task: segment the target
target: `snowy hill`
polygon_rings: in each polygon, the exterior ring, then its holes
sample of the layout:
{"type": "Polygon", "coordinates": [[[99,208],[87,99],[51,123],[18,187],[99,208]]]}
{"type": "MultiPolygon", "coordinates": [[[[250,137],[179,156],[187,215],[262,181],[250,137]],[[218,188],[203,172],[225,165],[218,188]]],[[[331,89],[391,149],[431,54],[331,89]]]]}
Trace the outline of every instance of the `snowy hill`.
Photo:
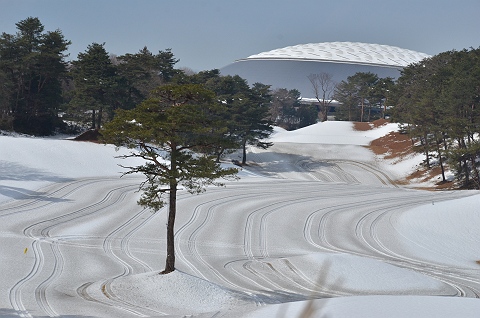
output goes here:
{"type": "Polygon", "coordinates": [[[265,150],[254,148],[249,149],[247,166],[240,171],[241,181],[228,183],[225,188],[211,188],[197,197],[181,192],[178,199],[179,212],[176,227],[177,271],[166,276],[157,273],[164,268],[166,209],[153,214],[136,205],[140,176],[120,178],[124,161],[115,157],[129,150],[116,151],[113,146],[67,140],[0,135],[0,244],[0,316],[130,317],[134,316],[265,317],[477,317],[480,304],[475,298],[480,296],[480,238],[477,233],[480,226],[479,191],[422,191],[399,185],[396,181],[412,171],[419,160],[413,156],[402,162],[386,160],[366,147],[374,140],[396,130],[396,125],[389,124],[363,131],[355,130],[351,122],[325,122],[289,132],[277,128],[271,139],[275,146],[265,150]]]}

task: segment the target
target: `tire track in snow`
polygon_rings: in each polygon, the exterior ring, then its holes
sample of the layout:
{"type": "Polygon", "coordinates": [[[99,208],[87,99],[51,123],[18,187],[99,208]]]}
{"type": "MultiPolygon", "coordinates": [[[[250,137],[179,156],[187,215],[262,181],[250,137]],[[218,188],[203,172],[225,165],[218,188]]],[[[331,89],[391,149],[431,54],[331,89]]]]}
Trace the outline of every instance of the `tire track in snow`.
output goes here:
{"type": "Polygon", "coordinates": [[[95,286],[91,284],[83,285],[77,289],[77,294],[86,300],[95,302],[117,308],[137,316],[146,317],[153,315],[163,315],[165,313],[145,308],[138,306],[116,296],[111,287],[112,282],[118,278],[136,273],[133,264],[139,264],[141,272],[152,271],[152,269],[147,263],[132,255],[129,246],[130,241],[133,235],[154,218],[155,214],[143,208],[142,210],[111,231],[104,239],[102,244],[104,252],[107,255],[123,268],[121,273],[95,286]],[[89,294],[88,289],[98,287],[102,292],[97,294],[105,296],[108,299],[100,299],[89,294]],[[146,214],[149,214],[147,218],[142,219],[146,214]],[[114,243],[120,240],[119,244],[114,243]]]}
{"type": "MultiPolygon", "coordinates": [[[[206,267],[210,272],[215,272],[215,276],[234,288],[238,288],[238,285],[234,283],[216,270],[201,255],[197,249],[197,243],[202,232],[208,232],[210,224],[218,224],[218,222],[213,222],[213,215],[221,212],[215,211],[221,204],[225,204],[223,200],[228,201],[228,205],[235,206],[244,202],[251,202],[255,201],[264,202],[268,199],[270,203],[259,203],[260,207],[249,212],[246,216],[244,230],[243,248],[246,259],[237,261],[243,262],[243,270],[250,273],[250,275],[257,276],[252,279],[240,274],[248,280],[263,289],[273,290],[279,288],[278,282],[285,280],[290,284],[290,279],[278,274],[269,277],[253,269],[253,264],[262,263],[266,267],[268,267],[267,263],[260,261],[269,257],[268,247],[267,230],[269,222],[269,218],[281,208],[285,209],[296,204],[307,204],[318,199],[318,193],[321,192],[328,197],[328,192],[319,189],[316,185],[312,186],[312,183],[296,183],[304,187],[303,195],[299,197],[297,192],[293,197],[289,195],[291,191],[282,185],[268,188],[268,195],[264,192],[246,193],[248,194],[240,193],[224,198],[218,202],[212,201],[205,202],[195,208],[195,210],[191,218],[176,234],[180,236],[183,231],[191,231],[188,241],[188,251],[196,260],[189,263],[199,263],[206,267]],[[198,211],[203,210],[203,214],[198,211]]],[[[223,267],[239,272],[232,266],[237,262],[230,262],[223,267]]],[[[197,274],[207,278],[200,270],[196,269],[197,274]]],[[[243,290],[248,289],[250,293],[255,291],[255,289],[243,287],[243,290]]],[[[178,248],[180,245],[179,240],[177,240],[178,248]]]]}
{"type": "MultiPolygon", "coordinates": [[[[348,208],[348,203],[345,207],[340,206],[329,208],[328,211],[316,211],[309,216],[304,231],[304,235],[307,241],[311,244],[331,251],[352,254],[359,256],[377,259],[391,264],[397,266],[413,270],[433,278],[444,283],[457,291],[457,296],[477,296],[478,292],[475,288],[469,287],[460,283],[458,279],[453,279],[452,275],[444,274],[449,272],[448,268],[435,264],[409,258],[398,254],[386,248],[378,237],[376,228],[378,225],[379,218],[384,217],[394,211],[399,211],[398,202],[401,203],[401,208],[405,209],[431,202],[432,198],[432,193],[427,193],[413,199],[405,198],[381,200],[376,202],[371,202],[357,203],[354,208],[367,208],[371,206],[371,210],[365,213],[357,213],[361,216],[355,221],[353,218],[349,223],[355,224],[354,234],[365,249],[364,251],[359,251],[338,246],[331,244],[326,234],[328,228],[327,223],[335,223],[334,219],[337,214],[341,213],[348,208]],[[313,230],[313,219],[318,214],[322,214],[316,231],[313,230]],[[314,232],[320,243],[316,243],[312,235],[314,232]]],[[[458,194],[454,193],[449,196],[442,193],[434,196],[436,201],[446,200],[458,198],[458,194]]]]}
{"type": "MultiPolygon", "coordinates": [[[[9,296],[12,307],[19,312],[26,312],[22,299],[22,292],[26,284],[40,277],[44,272],[48,277],[36,286],[34,293],[37,304],[41,310],[50,316],[56,316],[58,315],[47,300],[47,291],[51,285],[62,273],[64,265],[64,260],[59,247],[59,239],[50,237],[50,231],[54,228],[76,220],[85,216],[94,214],[101,210],[103,206],[118,203],[122,196],[112,200],[113,194],[118,191],[125,193],[130,192],[133,188],[131,184],[125,186],[121,186],[109,191],[101,200],[81,209],[34,223],[23,230],[24,235],[33,240],[32,249],[34,256],[34,263],[30,272],[12,287],[9,296]],[[43,244],[49,244],[52,252],[52,269],[44,269],[45,265],[45,256],[40,245],[43,244]]],[[[90,180],[85,183],[80,182],[72,183],[81,185],[67,191],[64,197],[92,183],[100,182],[100,180],[90,180]]],[[[33,203],[21,206],[23,208],[27,207],[28,210],[35,209],[33,203]]],[[[43,208],[50,203],[46,204],[41,200],[34,201],[43,208]]],[[[69,188],[61,186],[61,190],[69,188]]]]}
{"type": "Polygon", "coordinates": [[[0,218],[37,210],[53,205],[63,200],[67,200],[66,198],[76,192],[84,188],[100,182],[113,181],[116,179],[105,178],[107,179],[89,178],[72,181],[67,183],[56,183],[40,189],[38,190],[36,195],[26,195],[25,198],[5,202],[0,204],[0,218]],[[33,196],[33,199],[28,197],[33,196]]]}
{"type": "MultiPolygon", "coordinates": [[[[380,251],[386,256],[388,262],[397,266],[412,269],[425,275],[432,277],[445,283],[458,290],[457,296],[480,298],[480,280],[475,278],[464,271],[450,268],[451,267],[415,259],[397,253],[384,245],[378,234],[379,225],[381,220],[387,217],[397,209],[391,208],[383,211],[374,211],[370,214],[365,215],[357,224],[356,232],[358,236],[362,238],[366,245],[370,246],[372,250],[380,251]],[[469,284],[460,283],[463,281],[469,284]],[[472,284],[478,287],[471,287],[472,284]]],[[[454,193],[449,195],[444,195],[437,201],[448,200],[459,198],[454,193]]],[[[416,206],[413,202],[412,206],[416,206]]]]}

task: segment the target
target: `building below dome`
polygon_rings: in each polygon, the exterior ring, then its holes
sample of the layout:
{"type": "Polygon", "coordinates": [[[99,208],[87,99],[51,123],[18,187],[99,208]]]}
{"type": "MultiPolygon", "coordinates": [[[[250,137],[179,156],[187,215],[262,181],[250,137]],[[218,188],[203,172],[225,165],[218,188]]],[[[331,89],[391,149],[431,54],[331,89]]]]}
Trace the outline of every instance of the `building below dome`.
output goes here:
{"type": "Polygon", "coordinates": [[[238,75],[247,80],[249,84],[258,82],[272,86],[273,89],[277,88],[298,89],[303,97],[310,98],[314,97],[312,86],[307,77],[311,74],[330,73],[333,77],[333,81],[338,83],[357,72],[369,72],[377,74],[381,78],[389,77],[398,78],[403,67],[429,57],[429,55],[392,46],[351,42],[325,42],[327,43],[306,44],[287,47],[257,54],[237,61],[220,69],[221,75],[238,75]]]}

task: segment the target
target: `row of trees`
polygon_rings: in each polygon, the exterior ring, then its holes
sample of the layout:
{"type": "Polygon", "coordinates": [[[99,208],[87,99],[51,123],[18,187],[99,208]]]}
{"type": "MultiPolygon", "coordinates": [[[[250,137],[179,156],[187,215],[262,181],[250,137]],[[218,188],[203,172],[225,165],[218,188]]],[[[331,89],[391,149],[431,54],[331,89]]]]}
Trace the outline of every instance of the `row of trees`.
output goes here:
{"type": "Polygon", "coordinates": [[[394,90],[395,83],[393,78],[381,78],[376,74],[369,72],[359,72],[349,77],[345,80],[335,85],[332,98],[340,102],[340,106],[336,107],[335,116],[336,120],[341,120],[367,122],[377,119],[386,117],[387,106],[392,105],[391,97],[394,90]]]}
{"type": "Polygon", "coordinates": [[[406,67],[403,71],[395,86],[393,116],[393,120],[403,123],[404,130],[418,143],[416,149],[425,154],[425,165],[429,168],[433,166],[439,166],[442,171],[443,181],[446,181],[444,165],[449,164],[456,172],[456,179],[466,187],[480,189],[480,174],[479,169],[480,143],[479,137],[480,129],[480,49],[445,52],[406,67]]]}
{"type": "Polygon", "coordinates": [[[51,127],[58,127],[61,122],[58,118],[57,114],[62,103],[62,79],[66,76],[67,66],[64,53],[70,43],[64,37],[61,31],[44,32],[44,27],[37,18],[29,18],[16,24],[18,32],[13,35],[3,33],[0,38],[0,128],[7,128],[40,134],[49,134],[51,127]]]}
{"type": "MultiPolygon", "coordinates": [[[[298,91],[277,90],[272,92],[266,85],[255,84],[250,88],[246,81],[237,76],[222,78],[217,70],[207,71],[188,75],[183,71],[175,68],[177,60],[170,49],[154,54],[145,47],[137,53],[117,56],[108,53],[103,44],[93,43],[72,62],[67,62],[65,53],[70,43],[59,30],[44,33],[44,28],[38,18],[28,18],[16,24],[18,32],[14,35],[3,33],[0,38],[0,129],[4,129],[38,135],[49,135],[60,129],[65,129],[65,122],[96,129],[112,119],[117,109],[131,109],[149,97],[154,88],[167,83],[185,84],[190,83],[202,84],[213,91],[230,107],[230,111],[236,112],[236,121],[243,120],[244,127],[254,118],[260,118],[257,109],[251,115],[246,110],[247,105],[255,103],[263,105],[261,111],[270,113],[264,118],[287,129],[295,129],[314,123],[317,115],[312,108],[298,104],[299,95],[298,91]],[[58,114],[63,115],[62,121],[58,114]]],[[[247,144],[250,137],[245,135],[243,145],[247,144]]]]}
{"type": "Polygon", "coordinates": [[[318,119],[318,109],[314,104],[307,105],[300,103],[301,97],[300,92],[295,89],[290,90],[282,88],[281,89],[277,89],[272,92],[272,98],[269,111],[270,119],[274,124],[287,130],[295,130],[316,123],[318,119]]]}

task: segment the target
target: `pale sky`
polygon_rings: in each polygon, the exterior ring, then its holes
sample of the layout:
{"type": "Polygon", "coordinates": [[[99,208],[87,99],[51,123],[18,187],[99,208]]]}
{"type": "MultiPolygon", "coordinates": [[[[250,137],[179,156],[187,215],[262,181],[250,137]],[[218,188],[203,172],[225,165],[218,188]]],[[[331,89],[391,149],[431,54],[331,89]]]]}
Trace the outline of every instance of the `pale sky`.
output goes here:
{"type": "Polygon", "coordinates": [[[480,0],[333,0],[329,1],[313,0],[134,0],[0,0],[0,32],[15,33],[16,23],[30,16],[39,18],[48,32],[59,28],[72,44],[69,49],[70,59],[76,59],[79,52],[84,52],[90,43],[104,43],[108,53],[119,55],[127,53],[136,53],[146,45],[153,53],[170,48],[179,62],[176,67],[188,67],[196,71],[220,68],[242,58],[255,54],[292,45],[337,41],[363,42],[390,45],[434,55],[448,50],[480,47],[480,0]]]}

